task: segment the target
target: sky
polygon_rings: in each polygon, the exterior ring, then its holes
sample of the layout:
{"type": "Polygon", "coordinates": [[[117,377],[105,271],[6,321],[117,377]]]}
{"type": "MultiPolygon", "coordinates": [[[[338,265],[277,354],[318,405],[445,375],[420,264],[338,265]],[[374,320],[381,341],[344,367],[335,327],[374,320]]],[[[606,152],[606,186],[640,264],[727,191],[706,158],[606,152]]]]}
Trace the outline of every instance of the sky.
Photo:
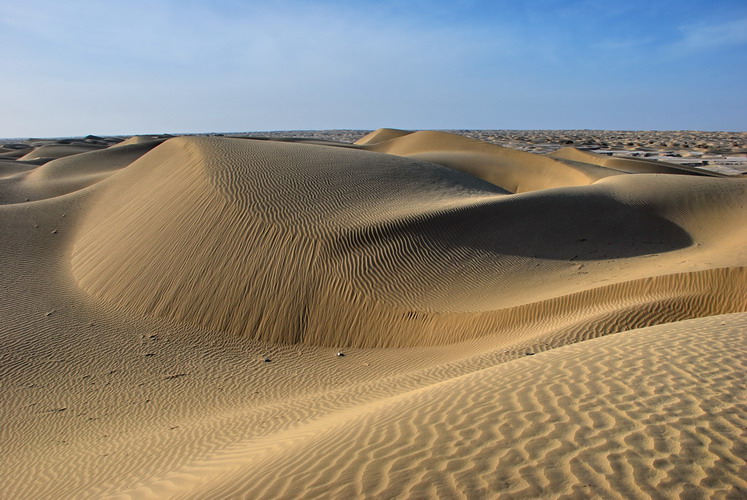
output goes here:
{"type": "Polygon", "coordinates": [[[620,130],[747,130],[747,0],[509,0],[398,0],[274,0],[254,1],[224,0],[64,0],[0,0],[0,46],[2,55],[0,137],[44,137],[279,130],[404,128],[409,129],[597,129],[620,130]]]}

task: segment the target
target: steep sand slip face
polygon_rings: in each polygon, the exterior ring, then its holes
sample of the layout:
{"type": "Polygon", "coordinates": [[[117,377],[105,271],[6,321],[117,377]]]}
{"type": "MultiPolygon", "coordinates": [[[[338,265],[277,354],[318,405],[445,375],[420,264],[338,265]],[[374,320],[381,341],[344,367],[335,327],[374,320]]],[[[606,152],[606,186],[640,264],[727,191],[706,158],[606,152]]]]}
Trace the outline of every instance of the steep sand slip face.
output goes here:
{"type": "Polygon", "coordinates": [[[604,157],[568,150],[553,158],[508,149],[450,134],[380,129],[354,143],[336,143],[323,136],[262,138],[136,136],[127,142],[91,136],[77,140],[29,140],[2,154],[48,147],[86,150],[54,159],[0,159],[0,439],[4,443],[0,469],[3,498],[528,498],[602,497],[607,498],[740,498],[747,489],[747,385],[747,179],[700,175],[657,162],[605,164],[604,157]]]}

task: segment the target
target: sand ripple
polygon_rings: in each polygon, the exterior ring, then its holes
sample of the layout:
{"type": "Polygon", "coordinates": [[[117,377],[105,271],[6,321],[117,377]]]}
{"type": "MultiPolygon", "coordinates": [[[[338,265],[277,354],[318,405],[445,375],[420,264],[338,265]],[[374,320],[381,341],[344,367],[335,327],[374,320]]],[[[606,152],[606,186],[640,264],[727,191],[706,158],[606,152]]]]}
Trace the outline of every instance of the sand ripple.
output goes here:
{"type": "Polygon", "coordinates": [[[445,133],[380,129],[351,145],[324,138],[136,137],[126,140],[94,138],[4,144],[0,150],[0,434],[3,445],[0,479],[3,498],[738,498],[747,490],[747,385],[747,180],[644,158],[612,158],[555,144],[552,155],[532,154],[445,133]]]}
{"type": "MultiPolygon", "coordinates": [[[[87,292],[133,311],[176,319],[264,341],[339,346],[377,347],[445,344],[495,332],[509,325],[526,323],[527,310],[567,310],[581,317],[616,288],[599,287],[600,280],[621,284],[629,301],[647,292],[643,279],[651,274],[651,257],[701,245],[695,238],[700,215],[692,208],[718,203],[727,219],[745,216],[740,202],[747,188],[743,180],[621,174],[592,165],[611,174],[586,177],[586,184],[515,195],[457,170],[401,156],[325,146],[223,138],[180,138],[167,141],[110,179],[98,203],[83,224],[72,255],[73,274],[87,292]],[[619,261],[621,273],[600,264],[619,261]],[[581,270],[589,263],[597,267],[593,275],[581,270]],[[698,200],[686,196],[697,189],[698,200]],[[644,192],[655,184],[659,192],[644,192]]],[[[474,141],[438,133],[414,133],[387,140],[387,150],[402,154],[436,147],[473,155],[474,141]]],[[[701,308],[690,309],[688,317],[741,310],[743,304],[733,301],[733,293],[706,300],[701,308]]],[[[545,157],[517,152],[512,169],[525,169],[523,179],[545,178],[521,154],[563,172],[569,167],[545,157]]],[[[745,286],[742,272],[720,274],[727,289],[745,286]]],[[[482,165],[491,171],[503,171],[504,147],[477,146],[496,149],[494,163],[482,165]]],[[[676,279],[698,284],[684,274],[676,279]]],[[[624,311],[617,320],[629,325],[624,311]]],[[[708,293],[710,287],[689,293],[708,293]]]]}

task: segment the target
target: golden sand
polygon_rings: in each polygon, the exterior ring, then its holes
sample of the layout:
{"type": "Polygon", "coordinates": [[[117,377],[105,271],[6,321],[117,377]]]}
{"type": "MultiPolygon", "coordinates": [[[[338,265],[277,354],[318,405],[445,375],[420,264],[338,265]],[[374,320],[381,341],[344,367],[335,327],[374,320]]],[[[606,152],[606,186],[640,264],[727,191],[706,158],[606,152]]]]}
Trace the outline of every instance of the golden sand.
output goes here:
{"type": "Polygon", "coordinates": [[[227,137],[135,137],[122,142],[100,138],[4,148],[0,160],[1,279],[0,324],[1,429],[4,448],[0,478],[7,498],[306,498],[665,497],[738,497],[747,491],[747,407],[747,179],[651,159],[612,157],[566,146],[543,156],[442,132],[378,130],[351,144],[319,139],[258,139],[227,137]]]}

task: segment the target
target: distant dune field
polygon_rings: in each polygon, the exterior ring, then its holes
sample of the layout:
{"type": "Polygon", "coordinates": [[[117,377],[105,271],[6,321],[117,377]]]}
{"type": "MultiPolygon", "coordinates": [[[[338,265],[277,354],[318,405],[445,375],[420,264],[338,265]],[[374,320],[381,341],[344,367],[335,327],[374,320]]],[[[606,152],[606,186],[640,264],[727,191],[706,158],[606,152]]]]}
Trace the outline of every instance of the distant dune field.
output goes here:
{"type": "Polygon", "coordinates": [[[599,153],[566,140],[541,155],[445,132],[380,129],[349,143],[321,137],[151,136],[18,141],[0,146],[0,356],[2,459],[0,482],[6,498],[682,498],[742,498],[747,486],[747,179],[677,161],[599,153]]]}

